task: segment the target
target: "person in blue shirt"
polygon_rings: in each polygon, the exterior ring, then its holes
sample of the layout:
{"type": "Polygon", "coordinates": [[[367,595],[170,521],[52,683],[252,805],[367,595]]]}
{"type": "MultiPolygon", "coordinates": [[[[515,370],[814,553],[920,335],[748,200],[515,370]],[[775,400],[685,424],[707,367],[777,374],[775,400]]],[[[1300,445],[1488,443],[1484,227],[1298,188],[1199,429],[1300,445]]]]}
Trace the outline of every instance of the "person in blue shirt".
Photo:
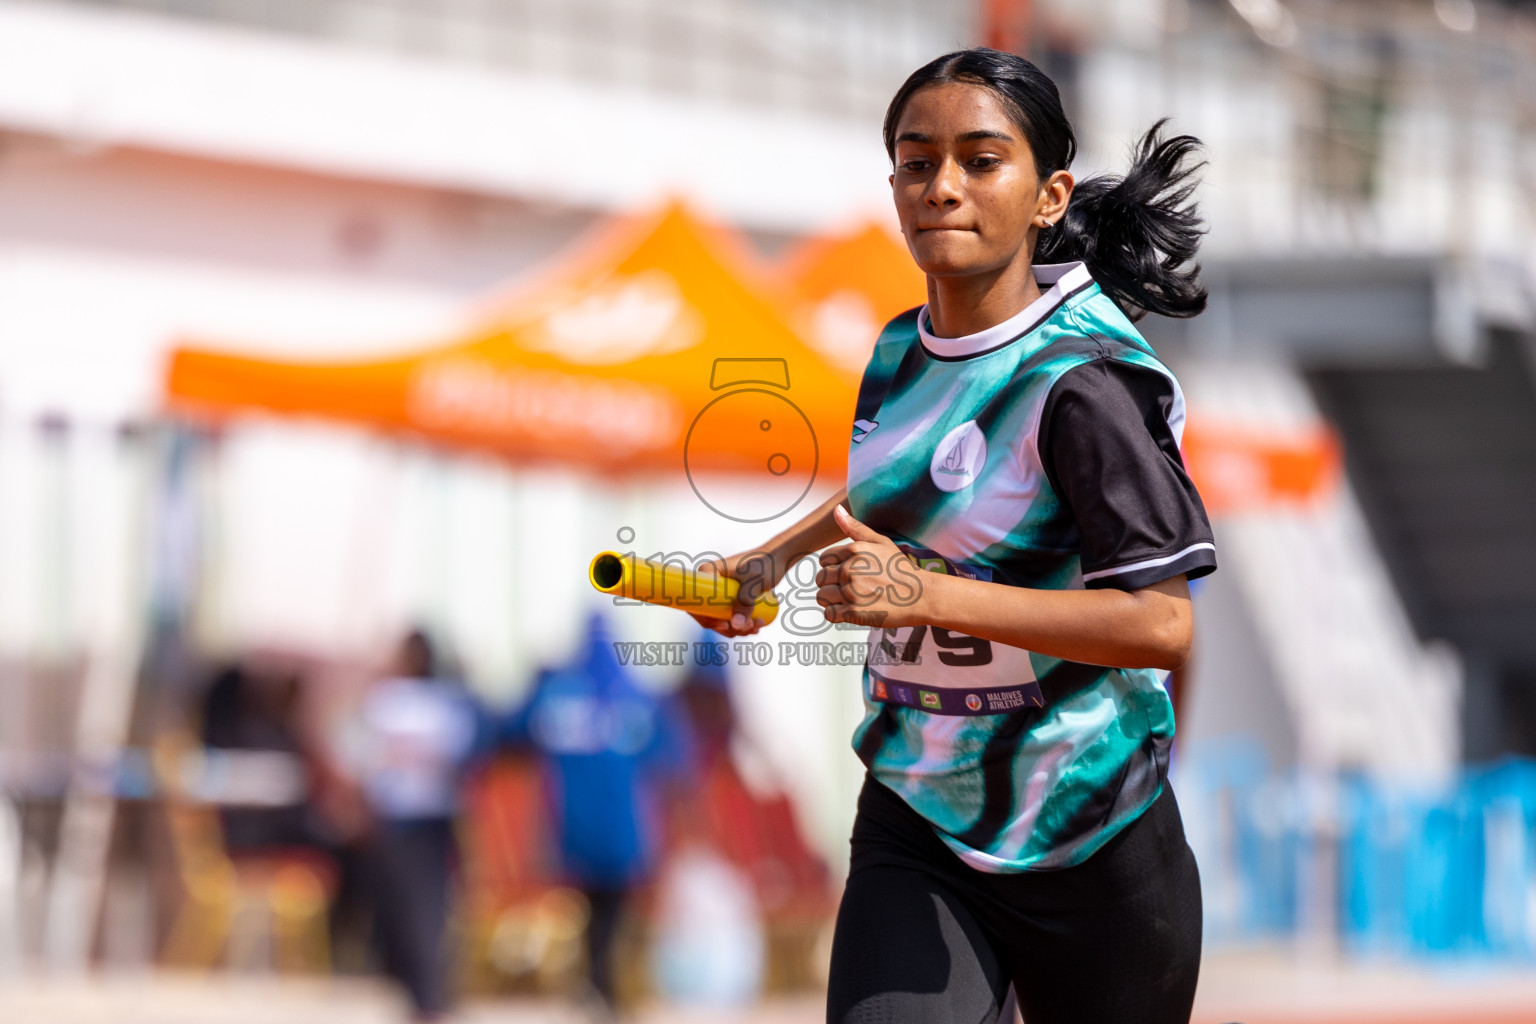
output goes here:
{"type": "Polygon", "coordinates": [[[659,851],[660,790],[688,761],[688,739],[674,707],[637,687],[616,656],[611,637],[600,616],[592,616],[580,654],[568,664],[540,672],[524,705],[507,723],[503,738],[511,745],[530,745],[542,756],[561,873],[586,896],[590,909],[587,938],[590,981],[594,994],[608,1007],[616,1004],[613,947],[631,892],[654,872],[659,851]]]}

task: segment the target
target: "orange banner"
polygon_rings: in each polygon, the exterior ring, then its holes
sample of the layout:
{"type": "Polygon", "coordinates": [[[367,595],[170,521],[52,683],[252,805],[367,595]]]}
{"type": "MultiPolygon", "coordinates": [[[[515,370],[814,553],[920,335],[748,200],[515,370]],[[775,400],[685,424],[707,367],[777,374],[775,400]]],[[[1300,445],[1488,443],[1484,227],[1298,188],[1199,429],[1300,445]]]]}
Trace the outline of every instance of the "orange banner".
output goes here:
{"type": "Polygon", "coordinates": [[[523,460],[554,461],[606,471],[729,473],[758,478],[769,491],[800,492],[817,478],[838,479],[843,475],[858,372],[833,362],[803,342],[781,313],[770,282],[760,282],[729,236],[674,205],[659,214],[612,224],[566,265],[497,301],[484,326],[471,335],[407,357],[373,362],[321,363],[277,362],[234,356],[206,348],[183,347],[174,352],[167,383],[168,406],[181,413],[216,418],[254,409],[354,422],[523,460]]]}
{"type": "Polygon", "coordinates": [[[1292,438],[1267,436],[1250,431],[1221,428],[1203,420],[1186,428],[1183,447],[1184,461],[1210,515],[1217,516],[1287,505],[1308,504],[1328,494],[1337,485],[1341,474],[1341,448],[1336,435],[1324,428],[1292,438]]]}

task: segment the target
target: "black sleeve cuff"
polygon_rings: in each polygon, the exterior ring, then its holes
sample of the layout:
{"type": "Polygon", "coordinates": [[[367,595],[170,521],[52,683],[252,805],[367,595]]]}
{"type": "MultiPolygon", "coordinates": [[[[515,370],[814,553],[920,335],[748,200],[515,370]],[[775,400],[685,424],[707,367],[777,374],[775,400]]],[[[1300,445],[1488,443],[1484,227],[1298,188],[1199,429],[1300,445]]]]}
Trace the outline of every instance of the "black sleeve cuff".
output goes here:
{"type": "Polygon", "coordinates": [[[1217,566],[1214,544],[1210,542],[1200,542],[1166,555],[1132,561],[1125,564],[1088,571],[1083,574],[1084,586],[1089,589],[1113,588],[1129,591],[1140,589],[1182,574],[1192,580],[1213,573],[1217,566]]]}

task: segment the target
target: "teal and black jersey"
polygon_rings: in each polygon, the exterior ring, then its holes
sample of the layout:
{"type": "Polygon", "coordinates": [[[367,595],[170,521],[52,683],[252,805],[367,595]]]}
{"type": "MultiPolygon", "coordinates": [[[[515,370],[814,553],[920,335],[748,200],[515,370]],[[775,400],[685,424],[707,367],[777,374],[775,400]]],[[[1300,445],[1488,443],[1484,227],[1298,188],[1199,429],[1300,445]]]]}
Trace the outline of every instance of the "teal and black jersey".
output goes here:
{"type": "MultiPolygon", "coordinates": [[[[1209,521],[1179,456],[1184,400],[1172,375],[1081,264],[1035,267],[1044,295],[1017,316],[980,334],[950,340],[931,336],[923,308],[899,316],[884,329],[865,372],[856,409],[848,482],[850,512],[909,552],[923,569],[1029,588],[1143,587],[1176,575],[1201,576],[1216,568],[1209,521]]],[[[864,682],[867,713],[853,741],[873,776],[905,799],[970,866],[997,873],[1079,864],[1146,809],[1162,790],[1174,727],[1171,703],[1155,673],[1068,662],[935,627],[871,630],[864,682]]]]}

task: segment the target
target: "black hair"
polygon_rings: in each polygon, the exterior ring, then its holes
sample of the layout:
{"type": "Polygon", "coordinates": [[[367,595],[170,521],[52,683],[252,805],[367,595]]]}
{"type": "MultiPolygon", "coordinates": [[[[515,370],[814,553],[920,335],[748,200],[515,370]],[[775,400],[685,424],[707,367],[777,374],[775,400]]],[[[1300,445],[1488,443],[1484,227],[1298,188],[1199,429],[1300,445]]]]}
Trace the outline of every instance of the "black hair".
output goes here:
{"type": "Polygon", "coordinates": [[[439,660],[435,645],[428,631],[421,627],[414,627],[406,635],[401,642],[398,671],[410,678],[435,678],[439,671],[439,660]]]}
{"type": "MultiPolygon", "coordinates": [[[[1204,227],[1192,198],[1204,162],[1187,162],[1203,144],[1191,135],[1164,136],[1166,119],[1156,122],[1133,149],[1131,167],[1124,176],[1096,175],[1077,183],[1064,216],[1054,226],[1040,230],[1033,259],[1041,264],[1082,261],[1105,293],[1134,321],[1148,311],[1171,317],[1192,317],[1204,310],[1208,293],[1199,280],[1200,265],[1193,263],[1204,227]]],[[[910,97],[927,86],[958,82],[984,86],[1000,99],[1032,148],[1039,178],[1069,167],[1076,153],[1076,139],[1054,82],[1030,61],[1010,53],[979,47],[949,53],[914,71],[891,99],[882,130],[888,154],[894,162],[896,125],[910,97]]]]}

